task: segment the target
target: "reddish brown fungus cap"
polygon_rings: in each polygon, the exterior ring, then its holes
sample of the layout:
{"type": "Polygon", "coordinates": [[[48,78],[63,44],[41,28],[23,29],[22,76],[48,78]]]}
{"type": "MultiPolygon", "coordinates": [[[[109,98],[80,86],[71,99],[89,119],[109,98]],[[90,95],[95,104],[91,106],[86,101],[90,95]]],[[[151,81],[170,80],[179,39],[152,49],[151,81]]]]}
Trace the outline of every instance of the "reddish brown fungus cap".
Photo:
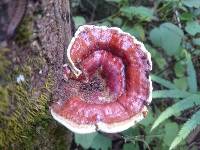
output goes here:
{"type": "Polygon", "coordinates": [[[118,28],[113,27],[109,28],[104,26],[100,27],[91,25],[85,25],[80,27],[69,45],[67,52],[71,73],[68,69],[65,74],[67,80],[64,84],[66,94],[66,98],[56,101],[51,107],[51,113],[55,120],[56,120],[74,132],[79,133],[89,133],[94,132],[97,130],[110,133],[119,132],[127,129],[141,120],[146,116],[147,110],[147,106],[151,101],[152,86],[149,73],[152,68],[150,53],[147,51],[142,43],[136,40],[136,38],[118,28]]]}

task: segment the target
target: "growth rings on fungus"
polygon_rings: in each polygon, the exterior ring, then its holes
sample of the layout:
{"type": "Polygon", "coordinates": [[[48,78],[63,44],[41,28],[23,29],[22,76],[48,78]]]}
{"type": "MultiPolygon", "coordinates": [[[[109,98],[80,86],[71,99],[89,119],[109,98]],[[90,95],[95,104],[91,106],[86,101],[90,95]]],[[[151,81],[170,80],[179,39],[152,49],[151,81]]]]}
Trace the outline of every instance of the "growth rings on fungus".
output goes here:
{"type": "Polygon", "coordinates": [[[109,28],[104,26],[86,25],[79,27],[67,50],[67,58],[68,56],[70,70],[65,66],[67,70],[63,73],[67,79],[64,84],[66,95],[66,99],[60,99],[50,107],[53,118],[72,131],[78,133],[89,133],[94,132],[97,130],[104,132],[111,133],[120,132],[134,125],[145,117],[147,113],[147,105],[149,105],[152,99],[151,95],[152,93],[152,83],[149,74],[152,68],[150,53],[146,50],[143,44],[134,37],[118,28],[114,27],[109,28]]]}

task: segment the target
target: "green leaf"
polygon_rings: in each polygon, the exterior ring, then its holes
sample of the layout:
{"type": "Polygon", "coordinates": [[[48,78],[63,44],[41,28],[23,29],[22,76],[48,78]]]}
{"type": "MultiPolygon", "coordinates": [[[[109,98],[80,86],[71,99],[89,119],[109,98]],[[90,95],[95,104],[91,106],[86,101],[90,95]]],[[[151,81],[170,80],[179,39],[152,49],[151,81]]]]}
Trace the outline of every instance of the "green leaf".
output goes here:
{"type": "Polygon", "coordinates": [[[99,133],[92,133],[90,134],[75,134],[75,140],[76,144],[80,144],[83,148],[87,149],[91,146],[93,141],[97,135],[99,133]]]}
{"type": "Polygon", "coordinates": [[[151,57],[154,58],[155,58],[158,52],[157,51],[157,50],[148,44],[145,44],[146,49],[151,53],[151,57]]]}
{"type": "Polygon", "coordinates": [[[135,144],[131,143],[127,143],[123,145],[123,150],[138,150],[139,148],[138,144],[136,142],[135,144]]]}
{"type": "Polygon", "coordinates": [[[140,25],[135,25],[132,30],[132,34],[137,38],[140,40],[144,41],[145,39],[145,33],[144,28],[140,25]]]}
{"type": "Polygon", "coordinates": [[[191,55],[189,53],[187,56],[187,69],[188,79],[189,91],[192,92],[197,92],[197,80],[196,73],[193,63],[191,59],[191,55]]]}
{"type": "Polygon", "coordinates": [[[159,69],[163,69],[165,67],[166,63],[166,61],[160,53],[149,45],[147,44],[145,44],[145,46],[151,54],[152,57],[159,69]]]}
{"type": "Polygon", "coordinates": [[[153,10],[149,8],[141,6],[137,7],[129,6],[125,6],[127,7],[122,7],[120,10],[120,11],[124,17],[125,16],[128,17],[129,21],[130,19],[131,21],[134,16],[144,21],[149,21],[153,19],[153,10]]]}
{"type": "Polygon", "coordinates": [[[125,6],[127,7],[123,7],[120,9],[120,13],[121,12],[123,16],[125,16],[130,20],[132,20],[133,16],[134,16],[133,11],[134,13],[134,8],[136,7],[131,7],[125,6]]]}
{"type": "Polygon", "coordinates": [[[151,80],[167,88],[172,89],[177,89],[175,85],[169,81],[159,77],[155,75],[151,75],[151,80]]]}
{"type": "Polygon", "coordinates": [[[129,33],[139,39],[143,41],[145,40],[145,32],[142,26],[138,25],[134,25],[136,26],[131,27],[133,26],[124,26],[123,25],[122,30],[129,33]]]}
{"type": "Polygon", "coordinates": [[[200,38],[194,38],[192,41],[194,45],[200,46],[200,38]]]}
{"type": "Polygon", "coordinates": [[[134,13],[136,17],[137,15],[140,16],[141,19],[144,20],[149,21],[153,19],[153,9],[147,8],[148,7],[138,6],[140,7],[135,7],[134,13]]]}
{"type": "Polygon", "coordinates": [[[84,149],[93,148],[97,150],[99,149],[106,150],[110,148],[111,148],[112,141],[108,138],[98,133],[91,133],[89,134],[75,134],[75,140],[76,144],[80,144],[84,149]]]}
{"type": "Polygon", "coordinates": [[[75,27],[78,28],[80,26],[85,24],[86,23],[86,19],[85,21],[84,17],[80,16],[77,16],[73,17],[73,18],[75,25],[75,27]]]}
{"type": "MultiPolygon", "coordinates": [[[[200,110],[198,111],[194,114],[192,115],[191,119],[186,122],[181,129],[178,135],[173,141],[170,147],[170,150],[176,148],[176,146],[188,136],[199,124],[200,126],[200,110]]],[[[200,99],[199,100],[200,102],[200,99]]]]}
{"type": "Polygon", "coordinates": [[[95,148],[93,149],[98,150],[100,149],[103,150],[108,150],[110,147],[111,149],[112,143],[111,139],[108,138],[100,134],[97,134],[93,140],[92,145],[91,143],[91,148],[95,148]]]}
{"type": "Polygon", "coordinates": [[[108,2],[112,2],[119,3],[123,0],[105,0],[108,2]]]}
{"type": "Polygon", "coordinates": [[[198,33],[200,33],[200,26],[198,22],[197,21],[193,21],[191,22],[187,22],[185,29],[189,34],[193,36],[197,34],[198,33]]]}
{"type": "Polygon", "coordinates": [[[152,95],[152,99],[153,97],[154,99],[157,98],[183,98],[187,97],[191,95],[191,93],[185,91],[177,90],[156,90],[158,91],[153,91],[152,95]]]}
{"type": "Polygon", "coordinates": [[[163,42],[162,38],[162,34],[160,33],[161,31],[160,30],[162,29],[158,28],[155,28],[151,30],[150,33],[150,39],[151,41],[155,46],[162,47],[162,42],[163,42]]]}
{"type": "Polygon", "coordinates": [[[183,0],[182,2],[185,6],[190,7],[200,8],[200,1],[198,0],[183,0]]]}
{"type": "Polygon", "coordinates": [[[185,74],[185,66],[181,63],[183,62],[177,62],[174,67],[174,70],[177,77],[183,77],[185,74]]]}
{"type": "Polygon", "coordinates": [[[164,58],[162,57],[157,57],[155,60],[156,64],[157,64],[159,69],[163,69],[166,65],[167,64],[164,58]]]}
{"type": "Polygon", "coordinates": [[[139,134],[140,134],[139,128],[135,127],[136,128],[130,128],[122,132],[121,132],[124,138],[124,139],[128,139],[126,138],[137,136],[139,134]]]}
{"type": "Polygon", "coordinates": [[[174,115],[181,112],[182,111],[192,107],[196,105],[199,105],[200,103],[200,96],[198,95],[192,95],[178,102],[170,107],[169,107],[163,112],[162,112],[158,118],[154,123],[151,129],[151,130],[155,129],[158,125],[173,115],[174,115]]]}
{"type": "Polygon", "coordinates": [[[182,90],[186,90],[188,85],[187,82],[187,78],[185,77],[181,77],[183,78],[174,79],[174,83],[178,89],[182,90]]]}
{"type": "Polygon", "coordinates": [[[108,26],[108,27],[112,26],[110,22],[108,21],[104,21],[102,22],[97,24],[97,25],[104,26],[108,26]]]}
{"type": "Polygon", "coordinates": [[[116,18],[112,18],[111,20],[113,24],[119,27],[121,26],[123,22],[122,18],[118,17],[114,17],[116,18]]]}
{"type": "Polygon", "coordinates": [[[150,33],[150,39],[151,41],[155,46],[162,47],[168,55],[174,55],[178,52],[183,36],[183,31],[175,25],[171,23],[162,23],[159,28],[154,28],[150,33]]]}
{"type": "Polygon", "coordinates": [[[178,132],[179,129],[177,123],[170,122],[165,124],[165,129],[164,127],[165,132],[164,136],[163,141],[165,145],[170,146],[171,144],[171,143],[176,136],[178,132]]]}
{"type": "Polygon", "coordinates": [[[180,19],[184,21],[192,21],[194,16],[192,13],[188,12],[185,12],[181,14],[180,19]]]}

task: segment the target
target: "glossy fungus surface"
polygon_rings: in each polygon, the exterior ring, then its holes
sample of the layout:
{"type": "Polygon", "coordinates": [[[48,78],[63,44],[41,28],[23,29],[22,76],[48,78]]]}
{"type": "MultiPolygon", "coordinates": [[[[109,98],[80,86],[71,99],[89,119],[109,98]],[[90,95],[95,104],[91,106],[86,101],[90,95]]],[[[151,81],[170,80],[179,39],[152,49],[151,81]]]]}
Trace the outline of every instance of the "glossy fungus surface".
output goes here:
{"type": "Polygon", "coordinates": [[[151,101],[151,96],[152,88],[149,73],[152,68],[150,55],[142,43],[138,41],[132,36],[115,27],[109,28],[105,26],[101,27],[90,25],[85,25],[80,27],[69,45],[67,52],[69,63],[69,67],[64,74],[66,78],[65,84],[66,98],[56,101],[51,107],[51,112],[53,117],[62,124],[71,130],[77,133],[87,133],[94,132],[97,130],[110,133],[122,131],[132,126],[139,121],[144,118],[147,112],[147,106],[151,101]]]}

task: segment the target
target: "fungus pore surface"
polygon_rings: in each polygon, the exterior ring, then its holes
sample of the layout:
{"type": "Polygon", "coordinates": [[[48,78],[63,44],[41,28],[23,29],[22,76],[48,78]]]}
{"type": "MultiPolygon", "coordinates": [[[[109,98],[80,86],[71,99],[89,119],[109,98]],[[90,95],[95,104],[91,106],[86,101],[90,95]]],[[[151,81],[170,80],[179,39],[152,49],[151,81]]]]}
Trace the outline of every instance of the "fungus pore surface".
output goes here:
{"type": "Polygon", "coordinates": [[[92,25],[86,25],[79,27],[67,50],[67,55],[69,63],[64,73],[66,79],[65,84],[66,99],[61,99],[53,103],[51,107],[51,115],[59,122],[74,132],[79,133],[89,133],[94,132],[97,130],[110,133],[119,132],[127,129],[145,117],[147,112],[147,106],[151,101],[152,86],[149,74],[152,67],[150,53],[147,51],[142,43],[136,40],[136,38],[118,28],[113,27],[109,28],[104,26],[100,27],[92,25]]]}

